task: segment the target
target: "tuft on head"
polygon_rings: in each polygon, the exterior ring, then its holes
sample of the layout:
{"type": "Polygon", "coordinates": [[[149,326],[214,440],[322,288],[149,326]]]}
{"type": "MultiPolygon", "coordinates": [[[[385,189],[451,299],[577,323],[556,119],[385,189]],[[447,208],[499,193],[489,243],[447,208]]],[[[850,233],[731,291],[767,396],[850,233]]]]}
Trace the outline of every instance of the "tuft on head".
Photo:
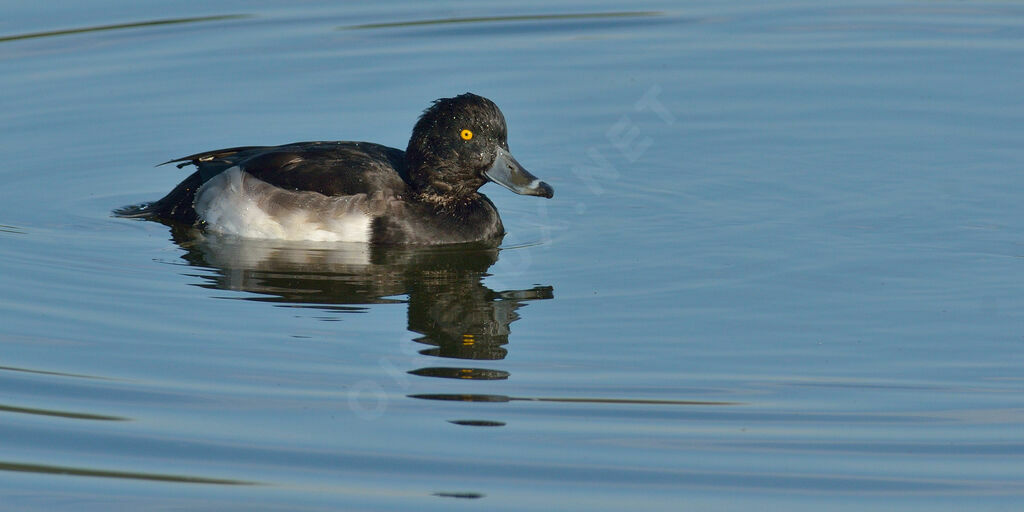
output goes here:
{"type": "Polygon", "coordinates": [[[504,116],[496,104],[487,98],[467,92],[454,97],[437,99],[422,113],[413,130],[413,134],[446,133],[445,128],[460,130],[459,126],[464,125],[484,126],[490,130],[503,141],[507,138],[507,130],[504,116]]]}

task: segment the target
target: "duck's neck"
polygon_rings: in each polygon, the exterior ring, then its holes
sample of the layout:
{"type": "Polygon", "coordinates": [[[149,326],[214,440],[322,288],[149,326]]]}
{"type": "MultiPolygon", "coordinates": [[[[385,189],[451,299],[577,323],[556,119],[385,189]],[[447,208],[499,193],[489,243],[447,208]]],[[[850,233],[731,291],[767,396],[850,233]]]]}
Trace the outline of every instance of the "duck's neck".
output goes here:
{"type": "Polygon", "coordinates": [[[453,214],[477,204],[480,202],[482,196],[475,191],[471,194],[467,195],[454,195],[450,192],[446,193],[440,193],[434,190],[419,191],[415,195],[416,200],[431,207],[438,213],[444,213],[453,214]]]}
{"type": "Polygon", "coordinates": [[[406,163],[409,171],[408,180],[416,200],[442,211],[448,211],[479,202],[481,196],[477,191],[486,181],[482,178],[466,178],[465,174],[458,169],[454,169],[445,165],[440,157],[432,153],[422,154],[410,146],[406,153],[406,163]]]}
{"type": "Polygon", "coordinates": [[[458,182],[454,185],[444,178],[445,169],[434,171],[418,172],[419,179],[413,178],[412,183],[415,199],[420,202],[431,206],[440,211],[451,211],[480,202],[481,196],[477,190],[483,185],[483,180],[464,181],[458,182]]]}

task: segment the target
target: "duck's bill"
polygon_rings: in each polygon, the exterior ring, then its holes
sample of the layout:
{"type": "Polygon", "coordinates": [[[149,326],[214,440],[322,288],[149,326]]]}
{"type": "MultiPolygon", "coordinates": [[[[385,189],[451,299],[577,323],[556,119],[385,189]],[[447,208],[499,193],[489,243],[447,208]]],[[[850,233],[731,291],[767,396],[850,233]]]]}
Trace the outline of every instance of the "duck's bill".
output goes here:
{"type": "Polygon", "coordinates": [[[520,165],[510,153],[499,147],[495,161],[491,168],[484,173],[488,179],[518,194],[538,196],[549,198],[553,197],[553,188],[533,175],[520,165]]]}

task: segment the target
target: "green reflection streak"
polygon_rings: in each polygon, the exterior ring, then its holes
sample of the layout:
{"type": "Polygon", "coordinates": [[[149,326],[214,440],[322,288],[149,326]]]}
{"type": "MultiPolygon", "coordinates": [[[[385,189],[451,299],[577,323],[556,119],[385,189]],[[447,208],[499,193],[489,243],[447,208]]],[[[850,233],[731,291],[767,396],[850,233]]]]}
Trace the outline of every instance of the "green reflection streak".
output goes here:
{"type": "Polygon", "coordinates": [[[6,366],[0,366],[0,371],[6,371],[21,372],[35,374],[78,378],[103,380],[116,380],[110,378],[80,374],[32,369],[6,366]]]}
{"type": "Polygon", "coordinates": [[[77,419],[108,421],[129,421],[131,418],[93,414],[41,409],[17,407],[0,404],[0,412],[8,412],[59,417],[77,419]]]}
{"type": "Polygon", "coordinates": [[[113,478],[169,482],[226,485],[262,485],[258,483],[238,480],[209,478],[180,475],[169,475],[149,473],[140,473],[124,471],[113,471],[71,467],[9,462],[0,461],[0,471],[53,474],[113,478]]]}
{"type": "Polygon", "coordinates": [[[222,15],[198,17],[178,18],[97,26],[71,29],[38,32],[8,36],[0,36],[0,42],[74,34],[151,26],[192,23],[199,22],[246,18],[251,15],[239,14],[232,14],[230,15],[222,15]]]}
{"type": "Polygon", "coordinates": [[[535,21],[546,20],[606,18],[662,16],[663,12],[653,11],[628,11],[625,12],[587,13],[574,14],[528,15],[481,17],[447,18],[438,19],[400,22],[376,23],[339,27],[339,30],[387,28],[397,27],[465,23],[481,23],[505,21],[535,21]]]}

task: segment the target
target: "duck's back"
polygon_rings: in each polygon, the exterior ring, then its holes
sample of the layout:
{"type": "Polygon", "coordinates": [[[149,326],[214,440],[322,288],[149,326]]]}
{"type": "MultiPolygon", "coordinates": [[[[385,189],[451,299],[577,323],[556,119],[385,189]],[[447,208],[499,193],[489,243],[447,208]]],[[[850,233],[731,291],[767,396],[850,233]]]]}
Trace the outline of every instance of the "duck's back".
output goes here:
{"type": "MultiPolygon", "coordinates": [[[[326,196],[346,196],[360,194],[372,194],[400,195],[406,192],[408,179],[404,151],[377,144],[364,142],[305,142],[239,152],[240,159],[228,159],[230,163],[225,169],[236,165],[249,174],[272,185],[291,190],[317,192],[326,196]]],[[[205,163],[200,158],[198,166],[202,173],[205,163]]],[[[213,176],[204,176],[204,181],[213,176]]],[[[195,158],[185,157],[194,162],[195,158]]]]}

